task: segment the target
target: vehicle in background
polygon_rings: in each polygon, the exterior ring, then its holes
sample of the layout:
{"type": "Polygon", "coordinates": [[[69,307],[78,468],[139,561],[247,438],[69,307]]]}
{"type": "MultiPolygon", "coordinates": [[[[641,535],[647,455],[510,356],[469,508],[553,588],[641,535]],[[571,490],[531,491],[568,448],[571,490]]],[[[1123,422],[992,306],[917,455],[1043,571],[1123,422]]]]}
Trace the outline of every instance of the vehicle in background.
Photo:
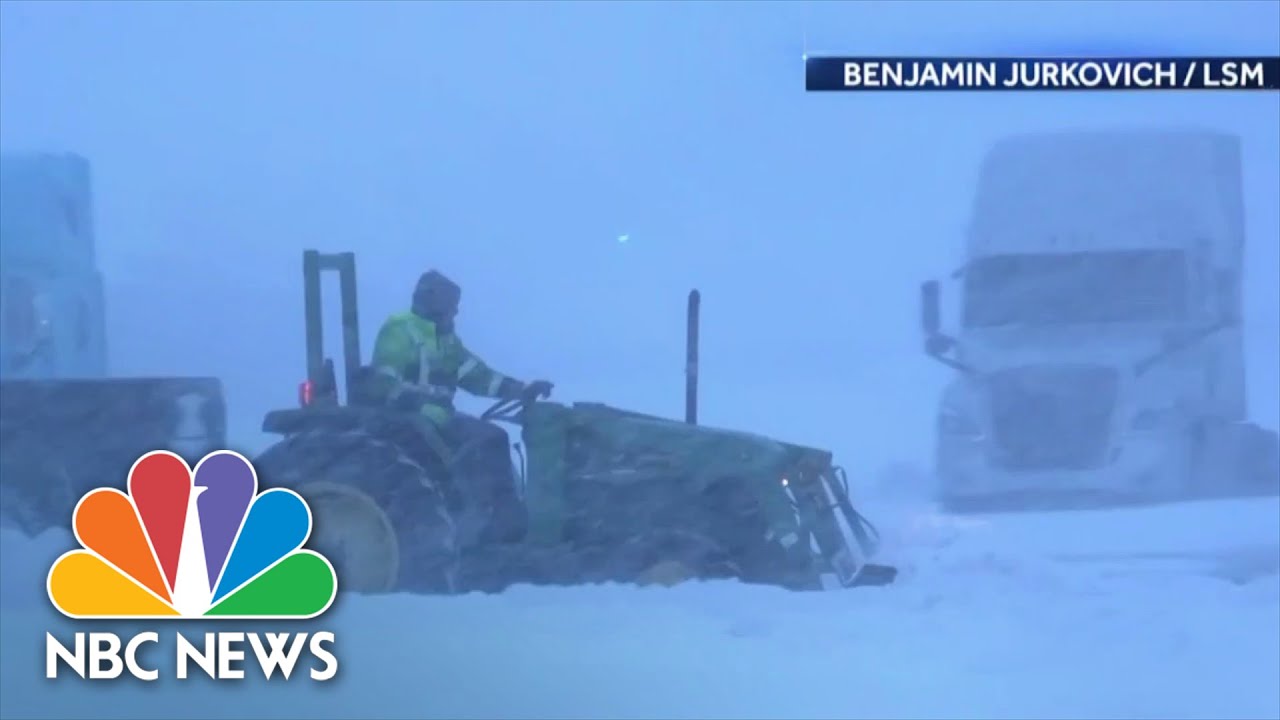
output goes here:
{"type": "Polygon", "coordinates": [[[992,147],[981,168],[963,264],[952,276],[961,284],[959,328],[950,336],[941,327],[939,282],[922,284],[922,320],[926,352],[958,372],[943,394],[937,416],[935,464],[941,502],[955,510],[1089,505],[1280,492],[1280,443],[1275,432],[1248,422],[1243,342],[1241,281],[1244,250],[1241,149],[1238,137],[1214,132],[1158,130],[1047,133],[1006,139],[992,147]]]}
{"type": "Polygon", "coordinates": [[[88,161],[75,155],[7,154],[0,156],[0,379],[96,378],[107,374],[103,285],[97,266],[88,161]]]}
{"type": "Polygon", "coordinates": [[[225,409],[221,383],[212,377],[113,378],[108,375],[104,290],[97,264],[89,162],[75,154],[7,153],[0,156],[0,523],[34,535],[50,527],[69,527],[75,502],[91,488],[109,484],[123,488],[131,465],[145,451],[172,449],[192,461],[225,444],[225,409]]]}

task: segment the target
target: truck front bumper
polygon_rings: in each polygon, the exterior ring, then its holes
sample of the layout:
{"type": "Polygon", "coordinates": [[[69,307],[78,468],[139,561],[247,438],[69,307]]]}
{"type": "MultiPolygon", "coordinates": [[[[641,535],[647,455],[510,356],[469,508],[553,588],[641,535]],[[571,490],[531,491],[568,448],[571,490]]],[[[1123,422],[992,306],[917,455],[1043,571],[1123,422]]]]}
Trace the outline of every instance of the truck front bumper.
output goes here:
{"type": "Polygon", "coordinates": [[[993,455],[983,441],[957,436],[941,436],[937,444],[936,467],[940,498],[945,504],[962,509],[969,505],[976,509],[1006,505],[1017,506],[1054,505],[1091,505],[1149,501],[1178,494],[1190,470],[1182,442],[1171,433],[1130,434],[1123,444],[1113,444],[1100,463],[1093,467],[1078,469],[1011,470],[992,460],[993,455]]]}

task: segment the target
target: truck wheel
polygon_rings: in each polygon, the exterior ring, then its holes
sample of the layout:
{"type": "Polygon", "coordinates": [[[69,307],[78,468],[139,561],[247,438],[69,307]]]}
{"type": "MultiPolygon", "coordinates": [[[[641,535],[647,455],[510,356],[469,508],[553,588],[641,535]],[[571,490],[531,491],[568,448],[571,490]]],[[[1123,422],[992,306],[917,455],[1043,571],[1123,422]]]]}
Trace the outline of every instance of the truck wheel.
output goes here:
{"type": "Polygon", "coordinates": [[[1280,493],[1280,438],[1273,432],[1249,422],[1217,424],[1207,436],[1213,441],[1206,444],[1211,450],[1203,454],[1198,469],[1198,487],[1203,497],[1243,497],[1273,495],[1280,493]]]}
{"type": "Polygon", "coordinates": [[[254,461],[261,485],[291,487],[306,499],[313,513],[313,529],[308,544],[333,562],[341,589],[369,593],[401,591],[432,593],[456,592],[459,560],[454,526],[441,493],[426,470],[394,445],[360,430],[340,432],[303,432],[270,447],[254,461]]]}
{"type": "Polygon", "coordinates": [[[1240,473],[1249,493],[1264,495],[1272,495],[1280,493],[1280,435],[1255,424],[1249,423],[1242,428],[1247,438],[1241,443],[1243,446],[1240,473]]]}

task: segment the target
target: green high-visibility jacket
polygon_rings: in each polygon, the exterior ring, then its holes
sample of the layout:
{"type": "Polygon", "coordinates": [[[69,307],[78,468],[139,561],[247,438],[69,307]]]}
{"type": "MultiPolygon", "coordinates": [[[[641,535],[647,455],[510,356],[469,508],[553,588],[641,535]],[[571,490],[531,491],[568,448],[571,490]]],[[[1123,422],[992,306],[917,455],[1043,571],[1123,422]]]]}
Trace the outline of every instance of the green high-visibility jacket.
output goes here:
{"type": "Polygon", "coordinates": [[[458,387],[472,394],[484,397],[500,397],[519,386],[518,382],[494,370],[467,349],[454,332],[438,332],[435,323],[411,312],[403,312],[391,316],[382,326],[375,341],[372,364],[377,373],[376,391],[384,402],[392,402],[406,391],[413,390],[413,396],[424,398],[418,410],[438,425],[446,422],[453,416],[453,399],[458,387]]]}

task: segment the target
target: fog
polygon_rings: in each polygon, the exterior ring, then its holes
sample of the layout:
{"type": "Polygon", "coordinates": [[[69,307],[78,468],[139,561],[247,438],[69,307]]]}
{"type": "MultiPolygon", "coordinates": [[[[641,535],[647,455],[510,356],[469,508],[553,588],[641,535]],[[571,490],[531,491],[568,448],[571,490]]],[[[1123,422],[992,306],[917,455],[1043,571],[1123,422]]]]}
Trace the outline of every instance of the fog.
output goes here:
{"type": "MultiPolygon", "coordinates": [[[[106,281],[109,366],[115,376],[213,375],[224,382],[236,449],[260,450],[271,439],[258,431],[266,410],[293,406],[304,369],[301,251],[356,252],[364,356],[385,316],[406,309],[418,274],[436,267],[463,285],[460,337],[495,368],[525,380],[551,379],[559,401],[594,401],[674,417],[683,412],[684,306],[690,288],[702,291],[701,421],[834,450],[857,486],[895,466],[929,467],[939,394],[952,372],[923,354],[917,301],[920,281],[945,277],[960,264],[980,160],[994,141],[1028,131],[1121,127],[1203,128],[1236,133],[1243,139],[1247,222],[1244,332],[1252,420],[1280,427],[1280,94],[1269,92],[804,93],[803,55],[1280,55],[1280,4],[1273,2],[310,3],[6,2],[0,5],[0,148],[79,153],[92,163],[98,262],[106,281]]],[[[213,703],[227,712],[532,717],[580,715],[956,716],[964,707],[978,716],[1274,716],[1277,618],[1274,497],[1262,501],[1112,514],[959,521],[920,510],[875,514],[903,580],[887,589],[806,595],[709,582],[671,590],[525,588],[489,598],[358,598],[335,612],[357,693],[327,694],[297,683],[237,706],[219,695],[120,687],[110,708],[96,686],[68,684],[49,694],[32,660],[46,628],[68,627],[45,602],[43,576],[69,537],[6,538],[4,653],[11,708],[57,716],[103,710],[171,717],[213,703]],[[493,692],[493,672],[514,676],[506,692],[493,692]],[[1121,561],[1087,565],[1108,552],[1121,561]]],[[[336,292],[327,292],[330,353],[338,358],[336,292]]],[[[954,328],[956,287],[945,284],[944,322],[954,328]]]]}
{"type": "Polygon", "coordinates": [[[1277,425],[1278,291],[1280,104],[1275,93],[804,94],[803,53],[1272,53],[1280,46],[1280,9],[1273,3],[832,3],[666,4],[6,3],[0,29],[0,121],[4,148],[79,152],[93,162],[99,261],[107,281],[109,353],[114,374],[210,374],[225,381],[235,431],[248,443],[264,410],[292,404],[303,372],[300,250],[356,251],[365,353],[383,317],[406,306],[413,281],[426,267],[440,268],[465,287],[459,332],[478,354],[511,375],[554,380],[560,399],[594,400],[671,416],[681,412],[684,296],[694,286],[704,293],[702,416],[707,423],[752,429],[838,450],[846,465],[864,471],[927,453],[934,399],[948,372],[920,353],[916,298],[919,281],[951,270],[958,260],[977,165],[989,142],[1015,131],[1120,125],[1204,126],[1238,132],[1245,140],[1249,222],[1247,295],[1253,414],[1268,427],[1277,425]]]}

